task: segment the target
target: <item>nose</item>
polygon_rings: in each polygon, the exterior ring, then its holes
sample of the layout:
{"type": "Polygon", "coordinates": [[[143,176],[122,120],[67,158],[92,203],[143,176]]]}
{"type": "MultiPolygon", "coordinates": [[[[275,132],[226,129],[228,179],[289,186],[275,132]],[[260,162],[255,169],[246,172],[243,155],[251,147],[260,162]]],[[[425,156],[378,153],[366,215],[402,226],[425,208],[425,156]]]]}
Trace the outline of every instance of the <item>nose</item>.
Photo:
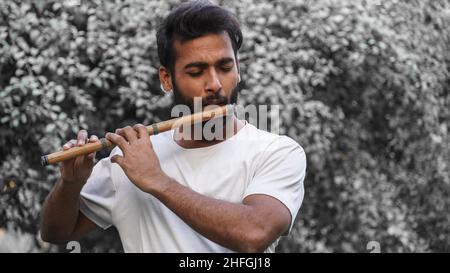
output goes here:
{"type": "Polygon", "coordinates": [[[222,85],[218,73],[213,69],[212,68],[208,74],[206,85],[205,87],[206,91],[206,92],[210,92],[215,93],[221,90],[222,89],[222,85]]]}

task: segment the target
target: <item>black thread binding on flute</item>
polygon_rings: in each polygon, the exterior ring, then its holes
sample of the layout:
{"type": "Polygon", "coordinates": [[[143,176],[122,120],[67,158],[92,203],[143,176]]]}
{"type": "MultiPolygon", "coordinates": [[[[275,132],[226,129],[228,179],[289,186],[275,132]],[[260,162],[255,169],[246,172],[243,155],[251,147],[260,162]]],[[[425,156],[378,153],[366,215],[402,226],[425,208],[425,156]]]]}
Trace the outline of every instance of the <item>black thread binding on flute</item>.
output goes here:
{"type": "Polygon", "coordinates": [[[155,135],[159,134],[159,130],[156,124],[152,124],[153,132],[154,130],[154,135],[155,135]]]}
{"type": "Polygon", "coordinates": [[[108,146],[107,142],[105,138],[101,138],[103,139],[100,139],[100,141],[102,145],[102,149],[104,149],[108,148],[108,146]]]}
{"type": "Polygon", "coordinates": [[[45,156],[41,156],[41,165],[44,167],[48,165],[48,158],[45,154],[45,156]]]}

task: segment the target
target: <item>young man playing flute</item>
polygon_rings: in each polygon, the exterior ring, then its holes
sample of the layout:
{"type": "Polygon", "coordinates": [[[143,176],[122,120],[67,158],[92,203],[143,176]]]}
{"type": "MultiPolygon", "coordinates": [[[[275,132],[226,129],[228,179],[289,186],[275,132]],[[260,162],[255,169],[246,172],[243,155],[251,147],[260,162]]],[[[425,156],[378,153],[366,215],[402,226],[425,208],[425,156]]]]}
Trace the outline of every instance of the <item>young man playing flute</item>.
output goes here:
{"type": "MultiPolygon", "coordinates": [[[[192,139],[192,132],[176,129],[150,137],[143,125],[119,129],[114,133],[108,133],[105,137],[117,146],[108,157],[94,164],[94,153],[60,163],[61,178],[47,198],[42,211],[41,232],[43,240],[54,243],[62,243],[77,239],[99,227],[105,229],[113,225],[117,227],[125,252],[274,252],[280,236],[288,234],[303,200],[304,192],[303,182],[306,168],[306,158],[302,147],[286,136],[279,136],[259,129],[234,115],[224,120],[223,127],[214,139],[192,139]],[[232,132],[224,137],[223,132],[232,132]]],[[[242,34],[236,18],[223,8],[204,1],[195,1],[182,4],[171,12],[160,27],[157,36],[158,52],[161,63],[160,78],[164,91],[174,92],[175,103],[193,108],[193,98],[201,96],[203,106],[232,104],[236,102],[240,78],[237,54],[242,42],[242,34]]],[[[64,150],[99,140],[96,136],[90,136],[83,130],[78,133],[77,139],[64,144],[64,150]]]]}

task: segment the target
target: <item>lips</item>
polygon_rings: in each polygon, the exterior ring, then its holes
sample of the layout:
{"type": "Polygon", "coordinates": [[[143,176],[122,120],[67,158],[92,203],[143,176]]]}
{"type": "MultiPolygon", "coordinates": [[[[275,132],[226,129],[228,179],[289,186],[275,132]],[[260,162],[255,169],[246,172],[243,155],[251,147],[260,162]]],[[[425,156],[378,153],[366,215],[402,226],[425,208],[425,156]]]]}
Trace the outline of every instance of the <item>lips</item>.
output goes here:
{"type": "Polygon", "coordinates": [[[226,105],[228,101],[227,100],[225,97],[216,98],[218,97],[214,98],[206,98],[203,103],[203,106],[208,106],[213,105],[222,106],[226,105]]]}
{"type": "Polygon", "coordinates": [[[216,105],[221,106],[226,105],[226,103],[220,100],[214,100],[209,102],[204,106],[216,105]]]}

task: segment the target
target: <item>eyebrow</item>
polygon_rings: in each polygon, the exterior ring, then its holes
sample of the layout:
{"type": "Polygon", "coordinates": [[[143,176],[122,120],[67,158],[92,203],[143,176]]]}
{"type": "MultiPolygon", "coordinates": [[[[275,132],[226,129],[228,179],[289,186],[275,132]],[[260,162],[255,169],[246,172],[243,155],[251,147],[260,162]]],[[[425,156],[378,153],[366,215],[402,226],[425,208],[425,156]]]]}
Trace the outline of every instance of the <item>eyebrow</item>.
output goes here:
{"type": "MultiPolygon", "coordinates": [[[[208,67],[209,65],[208,63],[204,62],[194,62],[187,64],[184,68],[184,69],[188,69],[193,67],[203,69],[208,67]]],[[[234,63],[234,59],[230,57],[225,57],[223,58],[222,58],[216,62],[216,65],[223,65],[231,63],[234,63]]]]}

